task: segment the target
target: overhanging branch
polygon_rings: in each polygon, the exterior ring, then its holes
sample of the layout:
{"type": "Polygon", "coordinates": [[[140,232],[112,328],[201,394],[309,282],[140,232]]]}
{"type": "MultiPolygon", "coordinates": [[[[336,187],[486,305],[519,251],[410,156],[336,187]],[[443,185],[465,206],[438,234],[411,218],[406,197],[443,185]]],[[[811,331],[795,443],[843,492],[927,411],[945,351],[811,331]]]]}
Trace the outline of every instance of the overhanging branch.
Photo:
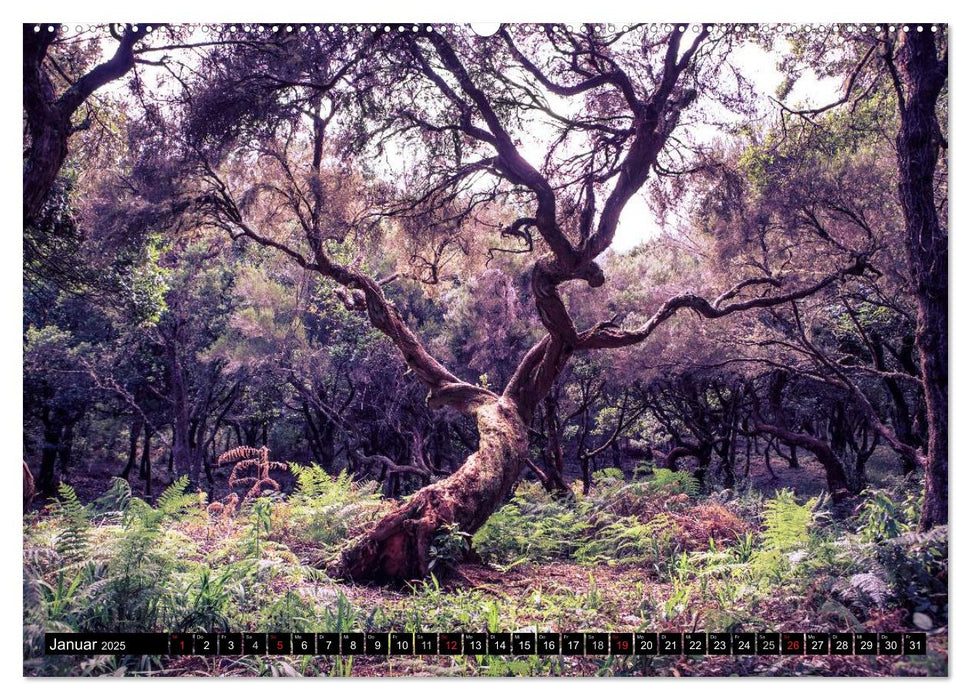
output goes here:
{"type": "Polygon", "coordinates": [[[643,326],[634,330],[623,330],[612,324],[601,324],[580,334],[577,349],[601,349],[626,347],[641,342],[651,335],[659,326],[682,309],[691,309],[704,318],[715,319],[755,308],[767,308],[801,299],[812,295],[846,276],[860,276],[868,268],[866,260],[862,255],[852,265],[826,276],[815,283],[787,293],[750,298],[725,305],[719,303],[734,291],[754,282],[750,280],[741,283],[727,293],[717,298],[714,304],[700,296],[692,293],[678,295],[667,300],[643,326]]]}

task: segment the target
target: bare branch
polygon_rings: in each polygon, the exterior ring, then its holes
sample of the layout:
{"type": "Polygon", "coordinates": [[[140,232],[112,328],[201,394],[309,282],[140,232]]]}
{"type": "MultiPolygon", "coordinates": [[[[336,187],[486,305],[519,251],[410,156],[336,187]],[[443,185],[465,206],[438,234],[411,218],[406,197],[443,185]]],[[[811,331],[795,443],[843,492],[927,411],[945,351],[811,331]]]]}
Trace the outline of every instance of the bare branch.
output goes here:
{"type": "Polygon", "coordinates": [[[641,328],[630,331],[624,331],[611,324],[601,324],[581,334],[577,349],[592,349],[625,347],[641,342],[652,334],[655,329],[682,309],[691,309],[706,318],[713,319],[756,308],[767,308],[790,302],[810,296],[840,279],[849,276],[862,275],[866,268],[866,260],[861,256],[854,264],[825,277],[813,284],[784,294],[756,297],[722,306],[713,305],[705,299],[695,294],[684,294],[673,297],[664,302],[654,315],[641,328]]]}

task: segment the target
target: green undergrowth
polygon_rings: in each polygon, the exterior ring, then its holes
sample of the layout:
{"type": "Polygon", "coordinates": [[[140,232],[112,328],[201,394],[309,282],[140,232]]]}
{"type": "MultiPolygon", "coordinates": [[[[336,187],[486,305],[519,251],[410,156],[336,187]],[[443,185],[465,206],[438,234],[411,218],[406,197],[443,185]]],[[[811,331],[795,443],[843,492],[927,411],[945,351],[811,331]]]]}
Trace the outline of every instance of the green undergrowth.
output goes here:
{"type": "Polygon", "coordinates": [[[502,566],[570,559],[582,564],[613,563],[657,564],[675,551],[677,546],[668,535],[673,521],[665,507],[672,499],[697,495],[698,482],[688,474],[659,469],[649,479],[626,482],[619,470],[608,469],[596,474],[593,492],[586,496],[572,491],[568,494],[551,496],[534,482],[522,484],[511,501],[496,512],[472,540],[475,550],[492,563],[502,566]]]}
{"type": "MultiPolygon", "coordinates": [[[[864,495],[854,513],[837,517],[827,498],[799,499],[790,492],[701,494],[692,477],[659,469],[628,482],[612,469],[601,473],[589,494],[551,495],[527,481],[470,541],[478,564],[470,564],[467,537],[448,532],[435,543],[438,566],[430,578],[400,590],[346,585],[328,578],[320,565],[388,509],[375,484],[294,465],[298,484],[294,493],[247,501],[232,519],[211,518],[199,494],[185,493],[186,481],[178,480],[151,505],[133,496],[126,482],[117,479],[103,497],[84,505],[66,484],[56,502],[24,523],[24,673],[50,675],[171,674],[171,660],[147,657],[44,657],[43,632],[98,631],[475,631],[802,630],[811,631],[912,629],[947,633],[947,529],[916,533],[919,487],[905,480],[864,495]]],[[[670,672],[675,659],[500,657],[397,659],[385,672],[463,675],[637,674],[670,672]]],[[[190,672],[206,675],[352,675],[375,672],[373,658],[249,658],[196,660],[190,672]]],[[[932,652],[913,673],[946,673],[946,660],[932,652]]],[[[807,657],[796,672],[821,673],[807,657]]]]}

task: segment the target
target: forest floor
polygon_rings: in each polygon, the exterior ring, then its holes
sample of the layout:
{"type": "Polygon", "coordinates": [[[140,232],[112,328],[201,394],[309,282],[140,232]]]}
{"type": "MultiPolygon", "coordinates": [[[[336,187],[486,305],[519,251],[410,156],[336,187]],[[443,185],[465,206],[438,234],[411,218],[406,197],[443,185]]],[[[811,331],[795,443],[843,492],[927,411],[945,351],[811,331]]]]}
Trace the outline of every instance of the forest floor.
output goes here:
{"type": "Polygon", "coordinates": [[[374,485],[304,467],[297,470],[295,491],[247,501],[233,517],[208,515],[199,494],[182,494],[178,482],[149,507],[119,481],[97,498],[79,498],[74,490],[63,490],[61,502],[25,516],[25,675],[179,675],[202,676],[303,675],[379,676],[396,675],[610,675],[717,676],[734,675],[919,676],[947,674],[947,530],[914,534],[916,485],[901,479],[837,509],[815,489],[703,493],[688,475],[659,470],[630,482],[609,470],[599,475],[591,494],[555,500],[527,481],[471,540],[460,532],[443,535],[434,545],[434,577],[399,588],[357,585],[333,580],[324,573],[326,561],[390,507],[374,485]],[[784,631],[929,632],[927,656],[892,656],[422,657],[45,657],[39,653],[44,631],[66,631],[576,631],[784,631]]]}

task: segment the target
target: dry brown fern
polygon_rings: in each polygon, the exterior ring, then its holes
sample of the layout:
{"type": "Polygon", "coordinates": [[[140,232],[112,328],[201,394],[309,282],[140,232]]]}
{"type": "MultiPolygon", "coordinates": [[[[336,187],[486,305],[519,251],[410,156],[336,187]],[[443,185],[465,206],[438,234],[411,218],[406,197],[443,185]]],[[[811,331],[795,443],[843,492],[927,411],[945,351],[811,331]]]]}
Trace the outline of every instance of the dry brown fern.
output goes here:
{"type": "Polygon", "coordinates": [[[218,520],[224,524],[231,520],[235,513],[239,502],[239,495],[232,491],[230,494],[220,501],[213,502],[206,508],[211,520],[218,520]]]}
{"type": "Polygon", "coordinates": [[[250,486],[243,498],[244,503],[247,499],[258,497],[265,489],[280,491],[280,484],[268,475],[272,469],[285,470],[289,467],[284,463],[270,461],[268,447],[256,448],[241,446],[223,453],[218,459],[219,466],[235,462],[227,483],[232,488],[250,486]],[[247,474],[248,469],[253,471],[247,474]]]}
{"type": "MultiPolygon", "coordinates": [[[[262,450],[258,448],[254,448],[246,446],[240,446],[227,451],[220,455],[217,461],[218,466],[234,462],[239,460],[257,458],[261,457],[262,450]]],[[[263,450],[268,449],[264,447],[263,450]]]]}
{"type": "Polygon", "coordinates": [[[710,539],[724,545],[734,543],[738,538],[751,529],[745,521],[721,504],[704,503],[673,514],[674,521],[678,524],[681,544],[690,550],[705,549],[708,545],[710,539]]]}

